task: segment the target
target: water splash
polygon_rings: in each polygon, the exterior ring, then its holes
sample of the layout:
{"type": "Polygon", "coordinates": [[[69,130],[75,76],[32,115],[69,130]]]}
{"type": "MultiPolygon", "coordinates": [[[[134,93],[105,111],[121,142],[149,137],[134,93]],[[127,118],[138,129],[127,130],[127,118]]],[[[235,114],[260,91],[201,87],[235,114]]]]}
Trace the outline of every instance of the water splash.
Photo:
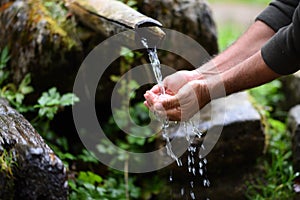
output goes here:
{"type": "MultiPolygon", "coordinates": [[[[197,128],[194,124],[192,120],[188,120],[187,122],[183,122],[184,130],[186,139],[189,145],[188,150],[188,171],[194,178],[198,175],[204,179],[202,183],[204,187],[210,187],[210,182],[207,177],[206,173],[206,169],[207,159],[202,157],[199,153],[199,161],[196,165],[197,147],[192,145],[195,138],[201,139],[206,135],[197,128]],[[190,132],[189,127],[192,127],[190,132]]],[[[142,38],[141,41],[145,48],[147,48],[149,58],[152,68],[154,74],[158,85],[160,89],[161,95],[166,94],[165,89],[163,85],[163,77],[162,77],[160,61],[159,61],[156,48],[149,48],[146,38],[142,38]]],[[[178,166],[182,166],[181,160],[176,156],[172,150],[172,146],[170,140],[168,132],[169,122],[168,118],[163,118],[156,115],[157,119],[159,119],[162,123],[162,135],[166,142],[167,153],[171,158],[175,160],[178,166]]],[[[189,193],[192,200],[196,199],[196,196],[194,192],[194,181],[190,181],[190,188],[189,193]]],[[[169,178],[169,182],[173,182],[173,176],[171,171],[169,178]]],[[[185,195],[185,189],[181,187],[181,196],[185,195]]],[[[201,144],[200,148],[205,150],[204,144],[201,144]]]]}

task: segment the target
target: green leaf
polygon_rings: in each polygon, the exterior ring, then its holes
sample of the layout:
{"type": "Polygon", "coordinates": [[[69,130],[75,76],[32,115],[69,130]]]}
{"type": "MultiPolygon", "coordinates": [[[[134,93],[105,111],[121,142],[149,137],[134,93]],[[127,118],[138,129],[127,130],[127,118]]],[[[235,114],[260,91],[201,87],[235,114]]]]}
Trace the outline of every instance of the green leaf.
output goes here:
{"type": "Polygon", "coordinates": [[[25,96],[24,95],[20,93],[16,93],[15,96],[16,102],[20,104],[22,104],[22,102],[25,96]]]}
{"type": "Polygon", "coordinates": [[[131,144],[136,144],[142,146],[145,144],[146,140],[146,138],[137,137],[129,135],[128,134],[127,139],[130,145],[131,144]]]}
{"type": "Polygon", "coordinates": [[[78,180],[81,180],[87,183],[89,183],[93,185],[96,183],[101,183],[103,179],[98,175],[90,171],[84,172],[82,171],[79,173],[78,180]]]}
{"type": "Polygon", "coordinates": [[[65,94],[61,97],[60,102],[61,105],[64,106],[74,105],[75,102],[79,102],[79,98],[75,95],[72,93],[69,93],[65,94]]]}
{"type": "Polygon", "coordinates": [[[5,80],[7,80],[9,76],[9,72],[7,71],[0,70],[0,85],[2,85],[5,80]]]}
{"type": "Polygon", "coordinates": [[[26,74],[26,75],[21,82],[19,86],[19,88],[21,88],[27,86],[31,83],[31,75],[30,74],[26,74]]]}
{"type": "Polygon", "coordinates": [[[125,56],[134,57],[134,53],[133,53],[131,49],[130,51],[130,49],[125,47],[121,47],[121,48],[120,52],[121,56],[125,56]]]}
{"type": "Polygon", "coordinates": [[[97,163],[95,164],[99,163],[99,162],[96,156],[93,152],[89,151],[88,152],[85,148],[82,152],[83,153],[79,155],[78,158],[85,162],[86,162],[97,163]]]}
{"type": "Polygon", "coordinates": [[[68,159],[69,160],[76,160],[76,156],[73,155],[69,153],[66,153],[56,152],[60,159],[64,160],[68,159]]]}
{"type": "Polygon", "coordinates": [[[110,79],[114,82],[118,82],[120,80],[120,76],[112,75],[111,74],[110,79]]]}
{"type": "Polygon", "coordinates": [[[9,53],[8,47],[7,46],[2,50],[0,58],[0,69],[2,69],[6,67],[6,65],[10,58],[9,53]]]}

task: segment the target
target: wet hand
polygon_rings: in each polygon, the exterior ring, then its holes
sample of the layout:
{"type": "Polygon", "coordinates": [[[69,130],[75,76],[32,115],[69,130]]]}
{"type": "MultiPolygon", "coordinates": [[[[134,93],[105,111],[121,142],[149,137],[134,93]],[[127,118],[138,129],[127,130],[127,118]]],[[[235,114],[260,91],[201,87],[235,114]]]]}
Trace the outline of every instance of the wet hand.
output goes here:
{"type": "Polygon", "coordinates": [[[160,93],[155,90],[151,90],[146,92],[144,96],[146,100],[145,105],[152,111],[162,116],[167,116],[171,120],[178,121],[182,120],[186,121],[190,118],[210,101],[210,97],[206,83],[202,80],[194,80],[187,83],[180,88],[177,93],[168,92],[164,95],[160,95],[160,93]]]}
{"type": "MultiPolygon", "coordinates": [[[[176,94],[179,90],[182,87],[190,81],[196,79],[199,75],[199,74],[195,69],[194,71],[190,71],[182,70],[168,76],[163,80],[163,84],[165,88],[167,94],[172,95],[176,94]]],[[[160,87],[157,85],[155,85],[150,91],[157,95],[161,94],[160,87]]]]}

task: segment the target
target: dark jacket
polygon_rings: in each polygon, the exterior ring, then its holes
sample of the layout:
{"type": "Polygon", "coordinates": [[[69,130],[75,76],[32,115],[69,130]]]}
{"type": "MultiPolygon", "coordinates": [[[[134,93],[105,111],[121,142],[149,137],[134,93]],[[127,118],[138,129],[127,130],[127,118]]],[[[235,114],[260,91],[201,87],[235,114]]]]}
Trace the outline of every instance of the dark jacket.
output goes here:
{"type": "Polygon", "coordinates": [[[284,75],[294,73],[300,69],[300,0],[276,0],[271,3],[256,19],[262,21],[271,27],[276,33],[262,48],[262,56],[265,62],[271,69],[277,73],[284,75]]]}

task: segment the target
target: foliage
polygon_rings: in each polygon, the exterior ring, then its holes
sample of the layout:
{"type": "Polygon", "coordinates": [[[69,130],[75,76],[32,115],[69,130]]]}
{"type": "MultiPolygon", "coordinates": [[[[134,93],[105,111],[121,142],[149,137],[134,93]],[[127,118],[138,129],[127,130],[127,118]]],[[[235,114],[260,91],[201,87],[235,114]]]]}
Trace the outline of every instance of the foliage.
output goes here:
{"type": "MultiPolygon", "coordinates": [[[[71,189],[70,200],[74,199],[79,200],[93,199],[114,200],[122,200],[127,199],[126,195],[124,191],[126,186],[123,179],[118,176],[111,175],[106,179],[104,179],[98,175],[90,171],[85,172],[81,171],[78,176],[76,181],[72,180],[69,180],[69,185],[71,189]]],[[[129,194],[132,199],[137,199],[140,195],[140,189],[134,185],[134,179],[129,177],[128,185],[130,193],[129,194]]]]}
{"type": "Polygon", "coordinates": [[[31,81],[30,73],[29,75],[28,73],[17,87],[14,83],[10,83],[6,85],[2,88],[0,96],[7,99],[10,103],[13,106],[20,112],[26,112],[33,109],[31,108],[33,107],[23,105],[23,101],[26,95],[31,93],[32,91],[33,93],[33,88],[30,86],[29,85],[31,81]]]}
{"type": "Polygon", "coordinates": [[[267,115],[271,114],[273,118],[277,118],[284,117],[288,114],[286,112],[282,111],[278,105],[286,99],[281,91],[281,88],[282,84],[279,80],[275,80],[269,83],[250,90],[249,91],[250,93],[260,105],[263,109],[262,108],[261,112],[267,111],[263,115],[267,115]]]}
{"type": "MultiPolygon", "coordinates": [[[[42,95],[37,101],[36,105],[25,105],[24,102],[25,96],[33,92],[34,88],[30,86],[31,78],[30,74],[27,74],[23,79],[17,87],[14,83],[9,83],[5,85],[0,85],[2,87],[1,91],[0,96],[8,100],[11,105],[15,107],[19,112],[23,112],[34,111],[38,109],[38,115],[36,119],[39,118],[41,119],[45,117],[51,121],[60,108],[67,106],[74,105],[74,103],[79,101],[79,99],[75,94],[69,93],[62,95],[59,93],[55,87],[51,88],[46,92],[42,93],[42,95]]],[[[8,80],[9,76],[9,72],[5,69],[6,65],[9,60],[8,52],[8,48],[6,46],[1,53],[0,62],[0,75],[1,84],[8,80]]],[[[33,119],[33,124],[35,121],[33,119]]]]}
{"type": "Polygon", "coordinates": [[[257,88],[250,90],[250,94],[254,97],[256,106],[258,106],[262,116],[265,127],[266,139],[266,155],[258,160],[258,163],[262,163],[263,176],[255,178],[253,181],[248,183],[248,190],[246,195],[250,199],[293,199],[294,194],[293,189],[293,181],[297,174],[293,170],[291,159],[292,154],[291,149],[291,140],[290,135],[287,131],[286,124],[273,118],[274,116],[272,113],[273,108],[283,97],[282,93],[280,93],[280,87],[281,85],[279,81],[273,81],[273,82],[257,88]]]}
{"type": "Polygon", "coordinates": [[[39,112],[38,113],[39,117],[43,117],[45,116],[50,120],[52,120],[59,109],[61,107],[72,105],[76,102],[78,102],[79,98],[72,93],[68,93],[63,95],[60,95],[60,94],[55,87],[48,89],[48,92],[43,92],[41,97],[38,100],[38,104],[33,107],[35,108],[39,108],[39,112]]]}
{"type": "Polygon", "coordinates": [[[266,199],[293,199],[294,194],[293,189],[293,180],[298,174],[293,171],[292,165],[290,160],[292,155],[290,142],[291,140],[286,130],[285,124],[279,121],[270,118],[268,121],[269,125],[267,134],[269,134],[270,139],[268,148],[267,155],[259,160],[259,162],[262,162],[264,175],[260,178],[256,178],[253,182],[249,183],[247,194],[248,199],[257,199],[261,200],[266,199]],[[269,157],[269,160],[266,159],[269,157]]]}
{"type": "Polygon", "coordinates": [[[4,69],[8,66],[7,65],[8,61],[10,60],[9,51],[8,47],[6,47],[1,51],[0,58],[0,85],[2,85],[4,81],[8,78],[9,74],[9,72],[4,69]]]}
{"type": "Polygon", "coordinates": [[[242,32],[242,28],[240,27],[236,24],[233,23],[231,24],[220,25],[218,28],[218,45],[220,50],[222,51],[226,49],[228,47],[240,36],[242,32]]]}

